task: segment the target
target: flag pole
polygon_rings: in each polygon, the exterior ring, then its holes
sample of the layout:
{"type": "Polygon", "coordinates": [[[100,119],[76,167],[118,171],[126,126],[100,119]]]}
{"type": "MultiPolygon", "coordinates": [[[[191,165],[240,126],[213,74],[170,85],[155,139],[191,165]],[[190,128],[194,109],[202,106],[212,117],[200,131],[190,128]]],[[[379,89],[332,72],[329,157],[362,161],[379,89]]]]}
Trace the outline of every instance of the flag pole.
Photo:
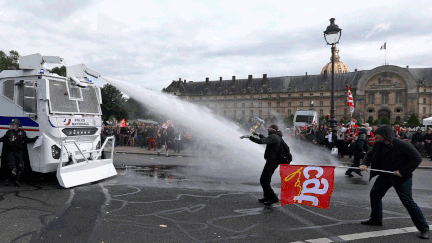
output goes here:
{"type": "Polygon", "coordinates": [[[386,60],[386,41],[385,44],[385,65],[387,65],[386,60]]]}
{"type": "MultiPolygon", "coordinates": [[[[370,168],[366,169],[369,170],[374,171],[387,173],[394,174],[394,172],[390,171],[381,170],[377,169],[368,169],[370,168]]],[[[358,167],[352,167],[340,166],[336,166],[336,168],[340,168],[355,169],[361,169],[358,167]]]]}

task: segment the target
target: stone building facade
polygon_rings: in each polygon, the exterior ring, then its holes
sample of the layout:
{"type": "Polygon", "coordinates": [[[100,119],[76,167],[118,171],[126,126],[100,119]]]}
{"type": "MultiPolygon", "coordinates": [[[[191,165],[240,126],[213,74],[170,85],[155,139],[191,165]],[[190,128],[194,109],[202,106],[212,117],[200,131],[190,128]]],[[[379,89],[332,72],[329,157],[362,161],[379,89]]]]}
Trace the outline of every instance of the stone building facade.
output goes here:
{"type": "MultiPolygon", "coordinates": [[[[299,109],[305,110],[315,109],[320,116],[330,114],[331,88],[331,65],[329,70],[327,63],[321,74],[297,76],[269,77],[265,74],[261,77],[255,78],[250,74],[247,79],[238,79],[234,76],[229,80],[220,79],[215,81],[207,79],[205,81],[195,82],[183,80],[174,81],[162,91],[172,94],[196,104],[206,106],[215,113],[238,120],[251,118],[257,116],[263,119],[275,117],[281,119],[295,113],[299,109]],[[313,107],[309,106],[313,100],[313,107]]],[[[350,117],[349,108],[346,104],[347,94],[347,84],[352,91],[356,108],[353,114],[364,122],[369,119],[376,120],[387,116],[393,124],[397,119],[404,123],[413,112],[420,118],[432,116],[432,68],[406,68],[390,65],[379,66],[371,70],[349,72],[347,67],[339,61],[339,57],[336,52],[334,81],[335,91],[335,114],[337,120],[350,117]]]]}

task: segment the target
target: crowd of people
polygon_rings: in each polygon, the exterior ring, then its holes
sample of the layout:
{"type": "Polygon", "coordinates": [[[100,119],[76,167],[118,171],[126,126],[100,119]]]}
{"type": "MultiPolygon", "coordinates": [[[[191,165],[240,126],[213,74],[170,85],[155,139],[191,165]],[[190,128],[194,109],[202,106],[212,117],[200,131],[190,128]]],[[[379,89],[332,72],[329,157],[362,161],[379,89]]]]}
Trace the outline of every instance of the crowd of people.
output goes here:
{"type": "Polygon", "coordinates": [[[125,146],[145,148],[145,149],[157,151],[158,155],[162,153],[169,157],[168,150],[178,153],[188,147],[191,148],[193,153],[197,150],[199,150],[201,145],[200,140],[197,136],[193,136],[189,129],[185,127],[177,125],[173,125],[171,122],[168,124],[159,125],[155,124],[145,124],[138,126],[113,126],[105,124],[103,127],[102,138],[103,139],[110,136],[115,136],[115,146],[125,146]]]}
{"type": "MultiPolygon", "coordinates": [[[[375,131],[380,125],[374,126],[370,126],[367,122],[361,126],[348,124],[338,124],[335,128],[336,132],[332,131],[332,128],[326,124],[310,125],[285,128],[284,133],[289,140],[293,141],[300,140],[303,142],[326,148],[337,154],[340,159],[346,156],[353,159],[353,163],[352,167],[359,167],[361,161],[374,143],[376,139],[374,135],[375,131]]],[[[421,153],[425,151],[428,157],[432,160],[432,130],[429,129],[424,135],[420,128],[414,133],[410,132],[409,130],[398,125],[393,125],[392,130],[396,138],[399,138],[410,143],[421,153]]],[[[262,123],[256,121],[256,124],[247,124],[247,129],[252,132],[264,133],[266,129],[262,123]]],[[[349,169],[345,174],[353,178],[352,171],[362,177],[360,170],[349,169]]]]}

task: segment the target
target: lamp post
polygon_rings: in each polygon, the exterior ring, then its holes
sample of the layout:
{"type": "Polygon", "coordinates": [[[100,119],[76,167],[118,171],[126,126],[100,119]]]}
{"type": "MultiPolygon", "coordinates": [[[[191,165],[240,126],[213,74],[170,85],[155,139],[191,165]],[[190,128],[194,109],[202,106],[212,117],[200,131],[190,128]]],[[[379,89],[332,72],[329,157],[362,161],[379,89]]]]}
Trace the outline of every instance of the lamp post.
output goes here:
{"type": "Polygon", "coordinates": [[[342,29],[338,28],[340,27],[334,23],[335,19],[336,18],[331,18],[330,20],[330,24],[326,29],[324,32],[324,36],[325,40],[327,43],[327,45],[331,45],[332,57],[332,67],[331,98],[331,105],[329,125],[332,129],[333,134],[337,131],[335,130],[336,124],[335,114],[334,99],[334,61],[335,45],[339,43],[340,38],[342,29]]]}

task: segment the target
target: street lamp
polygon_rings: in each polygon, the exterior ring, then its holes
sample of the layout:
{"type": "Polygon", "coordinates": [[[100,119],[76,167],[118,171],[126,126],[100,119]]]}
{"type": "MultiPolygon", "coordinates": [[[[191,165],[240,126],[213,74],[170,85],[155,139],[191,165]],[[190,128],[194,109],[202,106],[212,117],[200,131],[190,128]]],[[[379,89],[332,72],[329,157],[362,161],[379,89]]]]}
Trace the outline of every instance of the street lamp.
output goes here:
{"type": "Polygon", "coordinates": [[[334,23],[335,19],[336,18],[331,18],[330,20],[330,24],[326,29],[324,32],[324,36],[325,40],[327,43],[327,45],[331,45],[332,57],[332,76],[331,97],[331,103],[330,118],[329,123],[330,121],[329,127],[333,128],[332,129],[333,134],[337,131],[335,130],[336,124],[335,114],[334,99],[334,61],[335,45],[339,43],[340,38],[342,29],[338,28],[340,27],[334,23]]]}

